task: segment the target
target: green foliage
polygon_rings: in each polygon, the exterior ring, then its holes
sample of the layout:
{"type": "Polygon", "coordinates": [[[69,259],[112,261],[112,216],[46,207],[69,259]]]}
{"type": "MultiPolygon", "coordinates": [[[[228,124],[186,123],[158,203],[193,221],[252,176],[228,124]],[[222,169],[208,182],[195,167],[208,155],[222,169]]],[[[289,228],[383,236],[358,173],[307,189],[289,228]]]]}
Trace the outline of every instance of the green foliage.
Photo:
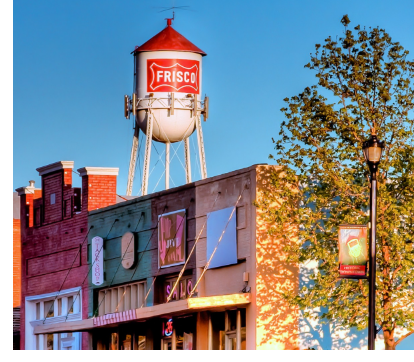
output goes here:
{"type": "Polygon", "coordinates": [[[414,330],[414,302],[413,291],[414,271],[413,236],[414,216],[414,147],[413,118],[414,96],[413,88],[414,62],[408,59],[408,52],[382,29],[375,28],[368,31],[357,26],[352,30],[348,29],[350,19],[345,15],[341,21],[344,26],[344,35],[338,39],[327,38],[323,45],[316,44],[315,51],[306,67],[316,72],[317,84],[306,88],[301,94],[285,99],[287,106],[281,109],[285,116],[275,147],[276,153],[272,158],[283,168],[271,180],[284,201],[279,209],[271,209],[272,194],[258,202],[266,213],[266,218],[277,225],[269,232],[283,237],[292,262],[314,262],[318,267],[310,271],[308,285],[303,287],[298,294],[286,293],[286,298],[306,311],[315,307],[327,307],[327,312],[322,316],[345,327],[367,328],[368,310],[368,282],[338,278],[338,225],[343,224],[367,224],[369,220],[369,170],[364,159],[361,146],[373,130],[386,144],[378,174],[377,279],[377,323],[382,325],[385,332],[393,334],[396,326],[414,330]],[[299,243],[292,242],[294,236],[286,233],[285,224],[295,222],[299,227],[299,243]]]}

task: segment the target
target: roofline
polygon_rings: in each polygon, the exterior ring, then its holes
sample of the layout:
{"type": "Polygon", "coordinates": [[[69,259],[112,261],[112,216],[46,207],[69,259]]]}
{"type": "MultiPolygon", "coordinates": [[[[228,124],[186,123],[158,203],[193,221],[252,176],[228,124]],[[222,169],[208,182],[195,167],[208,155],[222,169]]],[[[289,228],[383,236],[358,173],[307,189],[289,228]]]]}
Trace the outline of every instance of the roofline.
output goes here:
{"type": "Polygon", "coordinates": [[[202,51],[198,52],[197,51],[185,50],[168,49],[164,49],[144,50],[139,50],[139,47],[135,49],[129,54],[135,54],[143,52],[155,52],[159,51],[172,52],[185,52],[199,54],[203,56],[205,56],[208,54],[202,51]]]}
{"type": "Polygon", "coordinates": [[[128,205],[139,202],[158,197],[189,188],[203,185],[233,176],[245,173],[257,168],[257,166],[270,166],[266,163],[259,163],[242,169],[236,170],[215,176],[183,185],[165,190],[160,191],[142,196],[137,197],[131,200],[120,202],[116,204],[94,210],[89,211],[89,215],[93,215],[97,214],[128,205]]]}

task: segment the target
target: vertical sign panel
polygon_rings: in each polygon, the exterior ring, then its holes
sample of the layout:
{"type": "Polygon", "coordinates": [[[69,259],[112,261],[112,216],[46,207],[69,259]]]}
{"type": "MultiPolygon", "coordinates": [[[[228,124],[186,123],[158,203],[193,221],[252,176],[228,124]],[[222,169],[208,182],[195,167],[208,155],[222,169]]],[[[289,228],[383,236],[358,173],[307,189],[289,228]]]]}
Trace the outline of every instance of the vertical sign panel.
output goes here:
{"type": "Polygon", "coordinates": [[[93,262],[92,271],[92,283],[95,285],[100,285],[102,284],[104,280],[103,275],[104,277],[103,266],[103,240],[101,237],[97,236],[92,239],[92,258],[93,262]]]}
{"type": "Polygon", "coordinates": [[[174,212],[163,214],[158,216],[159,220],[158,235],[158,267],[162,268],[185,263],[186,226],[186,210],[180,210],[174,212]]]}
{"type": "Polygon", "coordinates": [[[367,273],[368,249],[367,242],[367,226],[361,225],[340,225],[339,230],[339,273],[342,278],[362,278],[366,277],[367,273]]]}
{"type": "Polygon", "coordinates": [[[214,252],[214,255],[208,268],[210,269],[235,264],[237,264],[237,241],[236,218],[236,213],[233,214],[230,220],[229,219],[233,211],[233,207],[222,209],[208,213],[207,228],[207,259],[208,261],[214,252]],[[219,244],[218,243],[221,237],[221,240],[219,244]]]}

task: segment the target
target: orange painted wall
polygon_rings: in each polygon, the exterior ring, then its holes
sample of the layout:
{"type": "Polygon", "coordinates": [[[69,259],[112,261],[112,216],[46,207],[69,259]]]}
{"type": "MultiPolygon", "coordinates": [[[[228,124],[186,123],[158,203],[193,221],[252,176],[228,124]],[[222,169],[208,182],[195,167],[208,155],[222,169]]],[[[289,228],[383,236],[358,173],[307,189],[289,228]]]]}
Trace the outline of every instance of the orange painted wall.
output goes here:
{"type": "MultiPolygon", "coordinates": [[[[269,221],[264,211],[257,207],[256,212],[257,217],[256,224],[256,350],[290,350],[299,348],[299,321],[298,308],[290,307],[282,295],[283,292],[297,290],[299,285],[299,267],[287,261],[287,253],[283,250],[285,242],[268,233],[269,229],[273,226],[273,222],[269,221]]],[[[275,169],[274,166],[258,166],[256,183],[257,191],[257,201],[267,197],[266,193],[270,193],[273,198],[277,198],[278,190],[273,189],[271,181],[272,174],[275,169]]],[[[285,225],[286,234],[291,237],[290,242],[296,243],[296,228],[292,225],[285,225]]],[[[274,202],[268,207],[277,208],[280,204],[274,202]]]]}
{"type": "Polygon", "coordinates": [[[20,228],[20,219],[13,219],[13,307],[17,307],[20,306],[21,281],[21,251],[20,228]]]}

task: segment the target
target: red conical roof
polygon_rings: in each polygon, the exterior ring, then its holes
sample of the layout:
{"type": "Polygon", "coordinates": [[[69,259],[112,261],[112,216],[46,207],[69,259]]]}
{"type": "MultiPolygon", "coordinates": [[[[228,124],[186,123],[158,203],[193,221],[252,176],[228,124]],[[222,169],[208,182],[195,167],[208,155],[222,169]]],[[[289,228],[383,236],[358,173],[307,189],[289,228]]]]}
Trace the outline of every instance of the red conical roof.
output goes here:
{"type": "Polygon", "coordinates": [[[145,51],[178,51],[198,53],[204,56],[208,55],[176,31],[169,25],[162,30],[162,31],[140,46],[135,48],[134,53],[144,52],[145,51]]]}

